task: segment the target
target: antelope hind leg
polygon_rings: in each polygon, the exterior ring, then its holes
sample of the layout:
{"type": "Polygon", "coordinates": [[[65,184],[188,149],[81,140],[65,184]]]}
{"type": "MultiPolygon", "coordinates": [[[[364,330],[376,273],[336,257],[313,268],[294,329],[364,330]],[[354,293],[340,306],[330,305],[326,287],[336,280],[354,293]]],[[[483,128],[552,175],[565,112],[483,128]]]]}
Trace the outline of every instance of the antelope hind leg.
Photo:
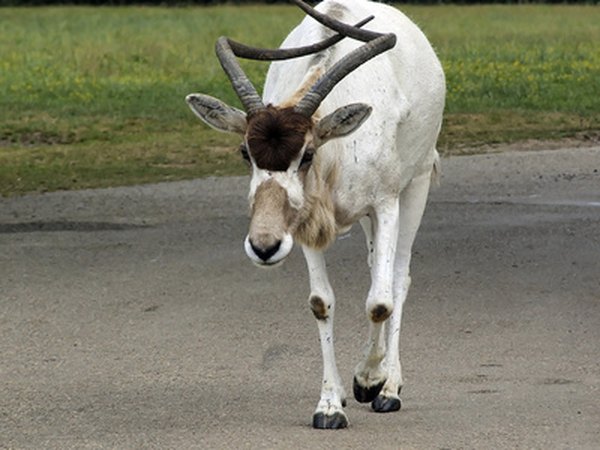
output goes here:
{"type": "Polygon", "coordinates": [[[409,270],[412,247],[425,207],[431,179],[431,173],[427,172],[414,178],[400,195],[399,228],[394,267],[394,282],[393,286],[394,302],[394,308],[391,316],[387,322],[387,352],[385,362],[386,372],[386,381],[381,391],[373,401],[371,405],[375,412],[390,412],[399,410],[401,406],[401,401],[399,396],[403,382],[399,351],[399,343],[403,306],[407,296],[411,281],[409,270]]]}

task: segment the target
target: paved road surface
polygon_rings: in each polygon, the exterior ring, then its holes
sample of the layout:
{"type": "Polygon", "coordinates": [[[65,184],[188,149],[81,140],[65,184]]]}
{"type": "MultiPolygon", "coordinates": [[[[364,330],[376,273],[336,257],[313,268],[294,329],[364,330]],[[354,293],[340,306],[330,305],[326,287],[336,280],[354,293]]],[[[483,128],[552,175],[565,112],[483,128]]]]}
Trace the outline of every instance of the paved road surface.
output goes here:
{"type": "MultiPolygon", "coordinates": [[[[236,449],[240,448],[523,449],[600,449],[600,148],[450,158],[444,161],[443,185],[433,193],[418,240],[413,265],[413,285],[405,313],[402,350],[406,379],[402,412],[380,415],[350,399],[347,409],[351,427],[335,432],[311,430],[309,422],[319,394],[321,365],[316,326],[307,304],[307,279],[301,253],[297,249],[283,267],[270,271],[255,269],[243,254],[242,242],[246,229],[246,178],[214,179],[128,188],[58,193],[0,200],[0,447],[37,449],[100,448],[236,449]]],[[[340,369],[348,390],[366,333],[364,300],[368,287],[364,242],[357,227],[329,251],[330,272],[339,303],[336,316],[337,348],[340,369]]]]}

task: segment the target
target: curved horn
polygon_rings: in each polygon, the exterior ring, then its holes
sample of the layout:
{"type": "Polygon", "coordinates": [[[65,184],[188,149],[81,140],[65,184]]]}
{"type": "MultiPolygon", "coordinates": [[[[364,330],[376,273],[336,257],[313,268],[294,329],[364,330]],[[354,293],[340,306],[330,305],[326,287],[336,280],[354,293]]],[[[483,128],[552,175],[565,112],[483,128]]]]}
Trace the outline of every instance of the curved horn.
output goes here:
{"type": "MultiPolygon", "coordinates": [[[[215,49],[222,67],[230,79],[233,88],[248,114],[264,108],[262,100],[251,82],[242,70],[235,57],[257,60],[268,60],[268,61],[289,59],[319,52],[334,45],[345,37],[343,34],[337,34],[316,44],[290,49],[266,49],[247,46],[223,36],[217,40],[215,49]]],[[[360,28],[372,20],[375,16],[369,16],[353,26],[360,28]]]]}
{"type": "MultiPolygon", "coordinates": [[[[228,42],[234,54],[239,57],[256,60],[270,61],[290,59],[316,53],[332,46],[346,37],[345,35],[340,33],[330,37],[320,42],[310,45],[296,48],[276,49],[267,49],[251,47],[229,39],[228,42]]],[[[357,23],[353,26],[359,28],[374,19],[374,16],[370,16],[357,23]]]]}
{"type": "Polygon", "coordinates": [[[367,42],[382,36],[382,33],[375,32],[361,29],[356,26],[352,26],[339,21],[331,17],[319,12],[301,0],[290,0],[295,4],[302,9],[305,13],[313,18],[323,25],[339,33],[344,36],[353,38],[360,41],[367,42]]]}
{"type": "Polygon", "coordinates": [[[336,63],[328,72],[324,74],[294,108],[298,112],[310,117],[318,108],[320,104],[337,83],[358,67],[370,59],[394,46],[396,42],[396,36],[392,34],[384,34],[366,30],[360,28],[373,19],[372,15],[352,26],[339,21],[317,11],[301,0],[290,0],[309,15],[322,24],[339,33],[313,45],[287,49],[279,49],[275,50],[251,47],[234,41],[226,37],[218,38],[216,45],[216,52],[222,67],[230,79],[232,86],[249,115],[265,107],[260,96],[236,60],[236,56],[256,60],[284,60],[316,53],[332,46],[344,38],[349,37],[365,42],[363,46],[356,49],[336,63]]]}
{"type": "Polygon", "coordinates": [[[234,53],[230,45],[228,38],[224,37],[220,37],[217,41],[215,48],[217,55],[223,69],[229,77],[233,88],[243,105],[248,115],[259,110],[265,108],[262,100],[251,82],[241,68],[235,57],[234,53]]]}
{"type": "Polygon", "coordinates": [[[365,30],[348,25],[333,18],[317,11],[301,0],[291,0],[307,14],[325,26],[335,30],[340,34],[366,43],[341,59],[322,76],[294,108],[297,112],[310,117],[318,108],[320,104],[337,83],[362,64],[394,46],[396,42],[396,36],[392,34],[386,34],[365,30]]]}
{"type": "Polygon", "coordinates": [[[325,98],[337,83],[362,64],[394,46],[396,42],[396,35],[391,33],[382,35],[374,40],[365,44],[351,52],[340,60],[323,75],[311,88],[294,108],[295,111],[309,117],[313,115],[325,98]]]}

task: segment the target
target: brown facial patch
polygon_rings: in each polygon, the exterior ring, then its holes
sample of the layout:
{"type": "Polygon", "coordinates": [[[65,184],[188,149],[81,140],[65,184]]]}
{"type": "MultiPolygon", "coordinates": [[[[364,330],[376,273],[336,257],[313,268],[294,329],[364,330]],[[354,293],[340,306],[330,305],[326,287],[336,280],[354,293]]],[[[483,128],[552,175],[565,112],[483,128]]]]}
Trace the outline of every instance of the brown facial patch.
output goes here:
{"type": "Polygon", "coordinates": [[[258,167],[265,170],[278,171],[283,171],[287,170],[292,160],[297,157],[304,144],[306,134],[312,125],[311,119],[295,112],[292,108],[279,109],[269,105],[269,106],[248,117],[248,128],[246,137],[249,151],[254,159],[258,167]]]}
{"type": "Polygon", "coordinates": [[[254,201],[251,213],[250,233],[250,238],[254,244],[262,248],[267,248],[273,245],[277,240],[281,240],[284,234],[288,229],[297,214],[297,210],[291,207],[288,200],[287,192],[275,180],[271,179],[261,184],[257,189],[254,197],[254,201]]]}

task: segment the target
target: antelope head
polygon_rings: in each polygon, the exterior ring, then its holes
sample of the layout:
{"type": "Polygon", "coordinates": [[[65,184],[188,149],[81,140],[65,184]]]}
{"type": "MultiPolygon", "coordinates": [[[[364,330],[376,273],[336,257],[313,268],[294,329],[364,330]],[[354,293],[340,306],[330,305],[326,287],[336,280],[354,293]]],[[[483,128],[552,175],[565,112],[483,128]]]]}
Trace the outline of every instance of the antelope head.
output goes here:
{"type": "MultiPolygon", "coordinates": [[[[306,47],[272,50],[249,47],[224,37],[219,38],[216,44],[217,56],[245,110],[234,108],[215,98],[201,94],[190,94],[185,98],[193,112],[206,123],[217,130],[236,133],[244,137],[239,152],[252,169],[249,197],[251,216],[249,232],[244,243],[245,251],[251,260],[260,266],[271,266],[283,260],[291,251],[295,235],[305,216],[306,202],[305,188],[313,165],[313,159],[319,146],[331,139],[348,135],[357,129],[369,116],[372,108],[366,104],[356,103],[343,106],[321,119],[317,119],[315,114],[322,101],[339,81],[365,62],[395,45],[396,35],[376,33],[359,28],[374,18],[369,17],[353,26],[338,21],[313,9],[300,0],[291,0],[309,15],[338,33],[323,41],[306,47]],[[335,44],[345,37],[351,37],[365,43],[344,57],[318,78],[313,85],[299,88],[303,95],[291,106],[264,105],[260,96],[237,62],[236,57],[268,61],[288,59],[319,52],[335,44]]],[[[328,239],[308,243],[313,246],[323,247],[328,239]]]]}

